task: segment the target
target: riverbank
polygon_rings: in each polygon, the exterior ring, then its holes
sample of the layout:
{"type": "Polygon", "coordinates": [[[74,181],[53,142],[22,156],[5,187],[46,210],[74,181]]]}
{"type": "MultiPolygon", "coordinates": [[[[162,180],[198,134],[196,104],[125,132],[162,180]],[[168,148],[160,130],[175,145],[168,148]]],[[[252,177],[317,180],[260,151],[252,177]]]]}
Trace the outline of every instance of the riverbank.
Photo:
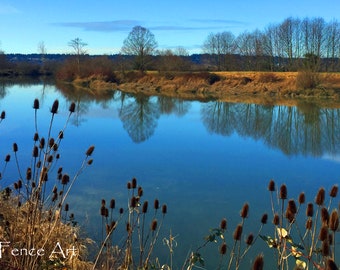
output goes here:
{"type": "Polygon", "coordinates": [[[96,91],[111,89],[118,89],[122,91],[135,94],[140,93],[147,95],[161,95],[165,96],[185,99],[208,100],[217,100],[235,102],[276,103],[295,103],[296,100],[324,100],[326,101],[340,103],[340,74],[336,73],[313,73],[313,74],[293,72],[222,72],[210,73],[206,72],[194,73],[168,73],[162,74],[154,72],[150,72],[143,75],[131,76],[131,74],[117,78],[117,82],[106,82],[104,78],[94,76],[86,79],[78,79],[73,82],[76,85],[89,88],[96,91]]]}

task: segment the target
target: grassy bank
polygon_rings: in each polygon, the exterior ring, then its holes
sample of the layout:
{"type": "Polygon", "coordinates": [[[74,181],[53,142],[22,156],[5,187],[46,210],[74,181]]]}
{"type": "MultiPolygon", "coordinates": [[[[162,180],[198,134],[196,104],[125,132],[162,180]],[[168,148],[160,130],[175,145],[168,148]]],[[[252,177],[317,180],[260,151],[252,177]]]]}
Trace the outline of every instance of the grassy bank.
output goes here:
{"type": "Polygon", "coordinates": [[[148,95],[161,95],[186,99],[208,100],[213,99],[217,99],[223,101],[240,102],[271,103],[294,103],[295,100],[308,99],[326,100],[337,103],[340,101],[340,74],[336,73],[282,72],[222,72],[210,73],[206,72],[190,73],[167,73],[149,72],[143,75],[131,72],[124,74],[118,74],[114,82],[105,80],[105,77],[99,76],[94,76],[87,78],[77,79],[72,82],[76,85],[89,88],[98,91],[105,89],[118,89],[125,92],[136,93],[142,93],[148,95]]]}

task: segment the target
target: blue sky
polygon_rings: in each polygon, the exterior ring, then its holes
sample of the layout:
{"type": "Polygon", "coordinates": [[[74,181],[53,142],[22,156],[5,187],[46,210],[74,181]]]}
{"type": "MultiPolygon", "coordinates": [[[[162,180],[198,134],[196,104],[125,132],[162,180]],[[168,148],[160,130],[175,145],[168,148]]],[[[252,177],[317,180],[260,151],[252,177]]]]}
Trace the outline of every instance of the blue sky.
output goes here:
{"type": "Polygon", "coordinates": [[[225,31],[230,31],[236,35],[245,31],[262,30],[271,23],[279,23],[290,16],[302,18],[307,17],[323,17],[327,23],[334,19],[340,21],[340,0],[287,0],[283,1],[275,0],[212,0],[208,1],[192,0],[91,0],[57,0],[53,1],[43,0],[0,0],[0,49],[7,53],[38,53],[38,43],[43,42],[48,53],[68,53],[72,51],[68,44],[70,40],[78,37],[88,44],[86,48],[90,54],[113,54],[119,52],[124,40],[134,26],[140,25],[149,29],[155,36],[159,49],[172,49],[180,46],[186,49],[191,53],[201,53],[201,47],[208,34],[225,31]]]}

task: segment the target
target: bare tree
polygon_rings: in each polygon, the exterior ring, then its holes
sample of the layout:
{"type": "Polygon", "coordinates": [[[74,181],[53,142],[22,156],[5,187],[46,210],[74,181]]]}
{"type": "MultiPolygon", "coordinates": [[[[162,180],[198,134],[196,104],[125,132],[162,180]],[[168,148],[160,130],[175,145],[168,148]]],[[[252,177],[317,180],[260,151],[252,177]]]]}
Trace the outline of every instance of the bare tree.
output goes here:
{"type": "Polygon", "coordinates": [[[40,54],[41,60],[41,72],[44,74],[46,72],[45,67],[46,58],[47,50],[44,42],[42,41],[38,43],[38,53],[40,54]]]}
{"type": "Polygon", "coordinates": [[[235,50],[235,39],[234,35],[230,32],[223,32],[219,33],[213,34],[215,33],[210,33],[204,43],[202,48],[204,53],[210,54],[218,70],[225,69],[227,69],[227,61],[229,57],[235,50]]]}
{"type": "Polygon", "coordinates": [[[135,56],[134,62],[135,68],[143,72],[146,70],[150,61],[150,57],[155,51],[157,47],[157,43],[153,34],[148,29],[141,26],[135,26],[131,31],[126,39],[124,40],[122,49],[121,50],[123,54],[135,56]]]}
{"type": "Polygon", "coordinates": [[[77,67],[78,71],[78,75],[80,72],[80,61],[81,57],[87,53],[87,51],[85,48],[88,44],[84,42],[78,37],[69,42],[68,45],[72,48],[73,48],[74,53],[76,57],[77,67]]]}

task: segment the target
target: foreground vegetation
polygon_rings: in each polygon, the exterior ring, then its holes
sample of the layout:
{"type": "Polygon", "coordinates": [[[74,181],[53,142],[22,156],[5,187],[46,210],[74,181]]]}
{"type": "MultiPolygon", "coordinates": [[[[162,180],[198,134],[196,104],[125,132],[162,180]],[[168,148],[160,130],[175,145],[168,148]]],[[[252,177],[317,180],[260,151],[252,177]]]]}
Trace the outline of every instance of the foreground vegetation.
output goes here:
{"type": "MultiPolygon", "coordinates": [[[[168,211],[166,204],[161,204],[157,197],[149,206],[149,200],[145,198],[143,189],[134,178],[127,183],[127,205],[118,208],[113,198],[108,203],[103,199],[99,205],[101,222],[97,229],[102,231],[102,238],[96,258],[91,262],[86,259],[89,246],[93,241],[82,236],[81,224],[77,224],[67,202],[68,195],[74,183],[87,167],[92,164],[93,145],[88,148],[77,172],[72,176],[56,165],[60,163],[60,147],[66,131],[69,120],[75,110],[75,104],[71,103],[65,124],[57,134],[53,134],[53,124],[58,111],[59,104],[57,100],[52,104],[49,128],[44,132],[39,130],[38,121],[39,100],[35,99],[33,106],[35,118],[31,157],[25,168],[20,167],[19,157],[20,147],[14,142],[12,146],[12,154],[6,154],[1,174],[1,182],[10,184],[1,187],[0,234],[1,252],[0,265],[2,269],[145,269],[177,269],[173,262],[174,251],[177,245],[176,238],[170,232],[170,236],[159,240],[159,234],[168,211]],[[163,262],[157,258],[156,244],[161,241],[169,248],[170,262],[163,262]],[[18,174],[18,180],[13,183],[6,176],[10,161],[13,162],[18,174]],[[122,240],[120,244],[114,241],[113,236],[118,232],[122,240]]],[[[228,228],[228,218],[222,218],[219,226],[211,229],[201,245],[189,252],[186,260],[181,269],[199,269],[205,266],[204,249],[219,247],[215,260],[219,262],[217,269],[240,269],[251,264],[253,269],[264,269],[264,265],[278,269],[317,269],[330,270],[337,269],[338,251],[337,235],[339,231],[339,215],[340,205],[337,205],[338,186],[334,185],[328,192],[322,186],[318,191],[313,202],[306,202],[306,196],[303,192],[295,199],[289,199],[287,187],[283,184],[278,188],[273,180],[269,180],[268,189],[272,213],[264,213],[257,225],[246,222],[252,205],[245,203],[240,212],[240,223],[234,228],[228,228]],[[246,255],[250,249],[254,248],[257,241],[264,241],[273,252],[273,258],[265,257],[260,250],[256,258],[250,258],[246,255]],[[255,234],[245,234],[250,230],[258,232],[255,234]]],[[[6,112],[0,114],[1,121],[0,128],[5,128],[6,112]]]]}

